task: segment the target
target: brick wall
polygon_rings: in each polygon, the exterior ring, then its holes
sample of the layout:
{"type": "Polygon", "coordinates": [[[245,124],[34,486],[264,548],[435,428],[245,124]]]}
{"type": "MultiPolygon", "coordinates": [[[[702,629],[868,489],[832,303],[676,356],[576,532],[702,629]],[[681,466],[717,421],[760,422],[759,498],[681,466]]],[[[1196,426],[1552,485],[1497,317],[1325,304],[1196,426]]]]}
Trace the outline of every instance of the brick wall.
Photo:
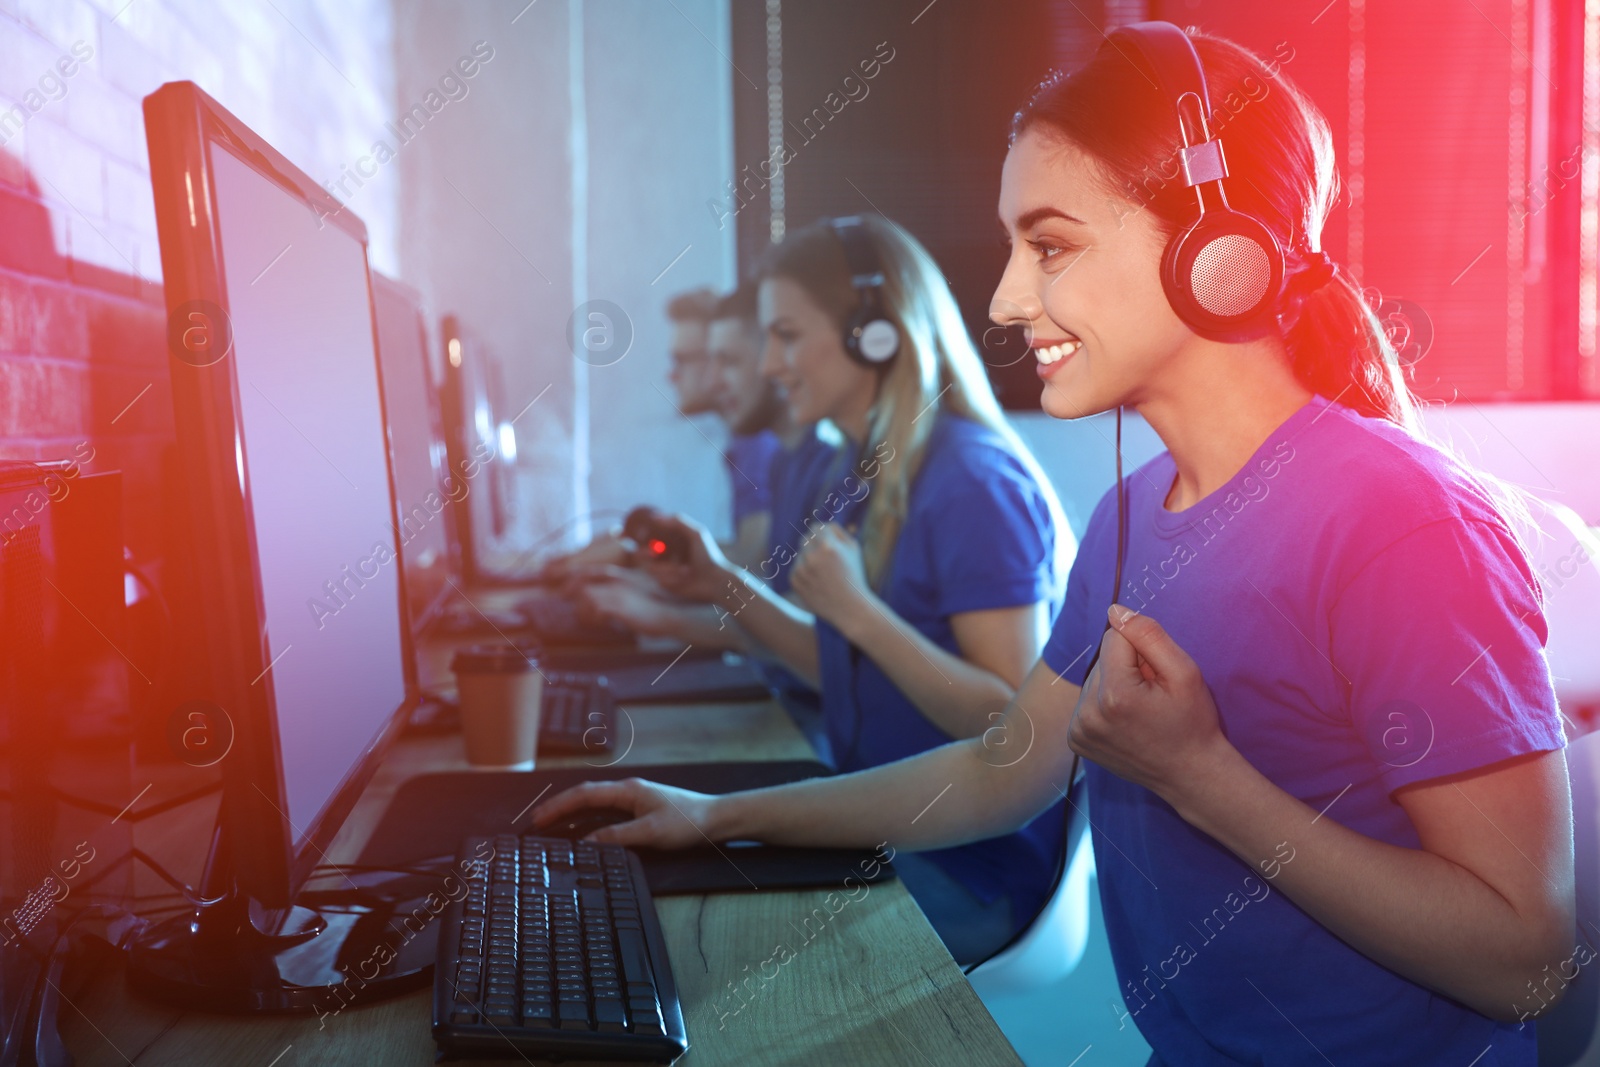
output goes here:
{"type": "MultiPolygon", "coordinates": [[[[78,461],[86,471],[121,469],[126,484],[126,540],[139,560],[159,571],[167,540],[161,521],[171,495],[172,434],[159,253],[142,117],[141,99],[167,80],[193,80],[319,181],[337,181],[343,167],[366,151],[391,114],[394,94],[392,15],[388,0],[348,0],[315,6],[310,0],[0,0],[0,458],[78,461]]],[[[351,205],[370,227],[374,267],[396,272],[397,176],[380,173],[351,205]]]]}

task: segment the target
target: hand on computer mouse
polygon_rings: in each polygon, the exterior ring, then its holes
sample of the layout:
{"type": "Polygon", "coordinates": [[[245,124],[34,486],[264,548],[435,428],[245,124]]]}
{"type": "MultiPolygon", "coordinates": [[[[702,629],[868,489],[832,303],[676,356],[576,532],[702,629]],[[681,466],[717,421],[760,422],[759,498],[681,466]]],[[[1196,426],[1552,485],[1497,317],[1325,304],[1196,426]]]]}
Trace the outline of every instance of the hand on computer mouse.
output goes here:
{"type": "Polygon", "coordinates": [[[663,515],[658,520],[658,530],[681,541],[682,559],[644,561],[645,570],[668,592],[683,599],[701,603],[718,603],[726,593],[730,576],[736,568],[727,560],[718,544],[708,531],[697,523],[681,515],[663,515]]]}
{"type": "Polygon", "coordinates": [[[595,565],[629,565],[631,544],[626,540],[620,528],[598,534],[590,543],[570,552],[552,557],[544,562],[539,569],[538,576],[542,581],[560,582],[579,569],[595,565]]]}
{"type": "Polygon", "coordinates": [[[670,517],[667,513],[648,505],[641,505],[630,511],[624,521],[623,532],[632,544],[631,559],[636,566],[653,562],[686,562],[689,552],[688,539],[682,530],[668,521],[670,517]]]}
{"type": "Polygon", "coordinates": [[[707,844],[715,839],[712,818],[719,798],[631,778],[625,780],[583,783],[563,792],[533,808],[533,829],[542,832],[581,820],[595,824],[584,836],[588,840],[634,847],[644,846],[661,849],[675,849],[707,844]],[[586,814],[597,809],[612,809],[633,815],[631,820],[604,825],[613,815],[602,819],[586,814]]]}
{"type": "Polygon", "coordinates": [[[630,811],[613,808],[582,808],[558,819],[553,823],[541,828],[541,833],[546,836],[560,837],[570,840],[580,840],[588,838],[591,834],[603,828],[630,820],[634,817],[630,811]]]}

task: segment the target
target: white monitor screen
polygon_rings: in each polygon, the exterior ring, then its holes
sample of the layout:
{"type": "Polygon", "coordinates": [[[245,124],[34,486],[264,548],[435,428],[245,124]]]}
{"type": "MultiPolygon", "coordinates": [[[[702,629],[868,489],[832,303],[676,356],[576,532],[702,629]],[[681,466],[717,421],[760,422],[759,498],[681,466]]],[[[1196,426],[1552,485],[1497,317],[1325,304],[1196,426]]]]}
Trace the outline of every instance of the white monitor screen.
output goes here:
{"type": "Polygon", "coordinates": [[[365,251],[358,239],[317,215],[302,201],[215,143],[211,153],[237,384],[242,451],[238,461],[251,505],[289,819],[297,849],[317,816],[405,699],[402,624],[384,430],[365,251]]]}

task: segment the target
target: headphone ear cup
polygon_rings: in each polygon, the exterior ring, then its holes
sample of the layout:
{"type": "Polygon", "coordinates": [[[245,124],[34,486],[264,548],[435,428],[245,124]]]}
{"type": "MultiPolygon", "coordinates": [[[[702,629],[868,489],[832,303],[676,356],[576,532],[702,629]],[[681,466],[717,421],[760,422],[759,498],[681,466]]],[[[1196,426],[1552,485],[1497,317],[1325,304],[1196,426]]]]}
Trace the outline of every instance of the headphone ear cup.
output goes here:
{"type": "Polygon", "coordinates": [[[846,352],[859,362],[869,366],[880,367],[891,361],[899,351],[900,337],[898,327],[878,310],[876,301],[869,299],[845,325],[843,341],[846,352]]]}
{"type": "Polygon", "coordinates": [[[1214,210],[1206,212],[1194,226],[1170,240],[1162,261],[1163,288],[1174,310],[1197,334],[1216,340],[1235,341],[1260,336],[1273,328],[1283,283],[1284,265],[1282,250],[1272,232],[1254,217],[1230,210],[1214,210]]]}

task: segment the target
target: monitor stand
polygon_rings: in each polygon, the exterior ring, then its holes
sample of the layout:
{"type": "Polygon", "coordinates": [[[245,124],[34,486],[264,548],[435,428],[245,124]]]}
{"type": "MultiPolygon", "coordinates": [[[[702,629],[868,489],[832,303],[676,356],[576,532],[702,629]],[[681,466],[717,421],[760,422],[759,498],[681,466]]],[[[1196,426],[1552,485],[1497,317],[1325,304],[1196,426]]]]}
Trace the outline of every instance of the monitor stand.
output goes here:
{"type": "Polygon", "coordinates": [[[301,899],[316,906],[294,905],[272,933],[263,933],[257,924],[259,911],[236,886],[217,898],[200,901],[192,911],[151,926],[129,946],[129,988],[186,1007],[222,1013],[315,1012],[320,1018],[335,1015],[352,1004],[381,1000],[423,987],[430,983],[438,939],[433,921],[447,902],[439,889],[441,878],[391,878],[386,882],[344,885],[343,892],[303,892],[301,899]]]}

